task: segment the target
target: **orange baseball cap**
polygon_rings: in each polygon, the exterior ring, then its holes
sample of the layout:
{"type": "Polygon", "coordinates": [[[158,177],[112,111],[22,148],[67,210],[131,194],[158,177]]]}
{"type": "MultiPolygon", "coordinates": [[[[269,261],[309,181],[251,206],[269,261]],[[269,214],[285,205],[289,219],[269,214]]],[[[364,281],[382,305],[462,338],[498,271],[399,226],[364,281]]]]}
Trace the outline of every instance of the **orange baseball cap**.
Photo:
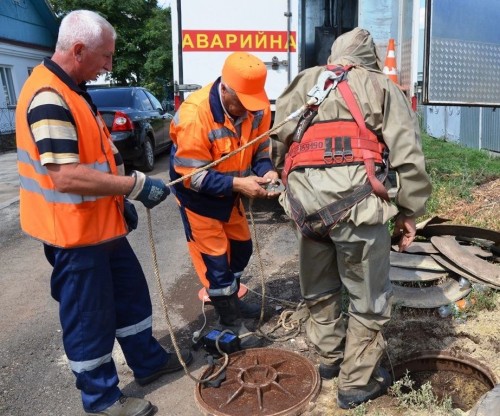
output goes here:
{"type": "Polygon", "coordinates": [[[261,110],[269,106],[269,100],[264,88],[267,75],[267,69],[263,61],[251,54],[244,52],[234,52],[226,58],[225,62],[222,69],[222,81],[234,90],[238,98],[242,104],[247,110],[252,111],[261,110]]]}

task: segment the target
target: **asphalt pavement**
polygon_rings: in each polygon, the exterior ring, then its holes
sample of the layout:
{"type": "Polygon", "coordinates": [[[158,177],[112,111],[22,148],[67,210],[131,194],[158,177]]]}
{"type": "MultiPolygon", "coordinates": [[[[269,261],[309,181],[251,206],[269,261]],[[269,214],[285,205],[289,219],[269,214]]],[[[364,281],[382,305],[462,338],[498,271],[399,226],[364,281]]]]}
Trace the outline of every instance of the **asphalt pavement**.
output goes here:
{"type": "Polygon", "coordinates": [[[0,153],[0,210],[9,206],[19,200],[19,178],[17,168],[17,155],[15,151],[12,152],[0,153]]]}

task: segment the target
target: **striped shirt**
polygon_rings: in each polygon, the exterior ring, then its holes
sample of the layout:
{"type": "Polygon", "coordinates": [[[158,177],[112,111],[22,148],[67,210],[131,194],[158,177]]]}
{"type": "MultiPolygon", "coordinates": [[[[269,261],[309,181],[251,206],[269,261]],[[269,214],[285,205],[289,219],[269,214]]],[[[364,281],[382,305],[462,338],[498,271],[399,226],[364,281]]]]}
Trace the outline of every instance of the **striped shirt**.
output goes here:
{"type": "MultiPolygon", "coordinates": [[[[28,121],[39,152],[42,165],[51,164],[60,164],[79,163],[79,145],[75,121],[64,98],[52,89],[48,88],[37,93],[28,109],[28,121]]],[[[44,58],[43,65],[45,66],[67,84],[71,89],[79,94],[87,101],[95,116],[97,117],[97,110],[90,96],[86,91],[86,87],[84,83],[77,85],[62,68],[49,58],[44,58]]],[[[110,135],[108,138],[114,154],[114,158],[120,175],[125,174],[123,160],[110,135]]],[[[98,116],[97,121],[104,125],[104,121],[98,116]]]]}
{"type": "Polygon", "coordinates": [[[42,165],[51,163],[58,164],[79,163],[79,159],[78,140],[75,126],[75,122],[66,102],[59,94],[52,90],[45,90],[38,93],[34,98],[28,110],[28,120],[39,152],[42,165]]]}

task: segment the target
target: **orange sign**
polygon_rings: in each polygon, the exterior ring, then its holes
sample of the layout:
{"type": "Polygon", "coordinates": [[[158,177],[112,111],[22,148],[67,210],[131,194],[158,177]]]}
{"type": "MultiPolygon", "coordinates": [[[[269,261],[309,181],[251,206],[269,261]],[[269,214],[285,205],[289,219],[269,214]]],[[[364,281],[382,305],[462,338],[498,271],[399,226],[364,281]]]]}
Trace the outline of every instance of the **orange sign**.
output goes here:
{"type": "Polygon", "coordinates": [[[182,49],[184,52],[199,51],[211,52],[228,51],[287,51],[289,45],[292,52],[296,52],[296,32],[290,32],[290,40],[286,31],[226,31],[204,30],[183,30],[182,35],[182,49]]]}

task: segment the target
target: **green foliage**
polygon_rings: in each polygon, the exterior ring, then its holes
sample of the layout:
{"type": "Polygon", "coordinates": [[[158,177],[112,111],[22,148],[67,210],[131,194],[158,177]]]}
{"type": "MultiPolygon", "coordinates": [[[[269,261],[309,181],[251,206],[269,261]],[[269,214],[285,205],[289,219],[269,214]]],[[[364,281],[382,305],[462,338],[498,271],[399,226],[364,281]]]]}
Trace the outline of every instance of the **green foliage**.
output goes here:
{"type": "Polygon", "coordinates": [[[500,177],[500,158],[490,155],[487,151],[469,148],[440,139],[432,138],[423,133],[423,148],[426,159],[426,167],[433,185],[433,192],[427,207],[429,215],[433,215],[437,211],[447,202],[446,195],[452,195],[457,196],[461,199],[470,200],[473,187],[500,177]]]}
{"type": "Polygon", "coordinates": [[[457,415],[460,414],[453,409],[451,398],[444,398],[443,400],[439,400],[433,393],[432,385],[428,382],[424,384],[418,389],[414,388],[414,381],[412,380],[407,372],[401,379],[394,382],[390,389],[391,393],[395,396],[400,406],[405,408],[412,412],[416,410],[422,410],[436,416],[441,415],[457,415]]]}
{"type": "Polygon", "coordinates": [[[57,16],[61,18],[70,11],[80,9],[94,10],[104,16],[114,27],[117,32],[116,48],[111,77],[114,83],[118,85],[140,85],[148,88],[161,99],[166,98],[167,94],[167,84],[172,78],[171,22],[170,17],[170,8],[162,9],[157,6],[157,0],[49,0],[57,16]]]}
{"type": "Polygon", "coordinates": [[[466,147],[440,139],[433,138],[423,133],[423,148],[426,158],[427,168],[433,178],[437,178],[448,181],[456,181],[456,178],[467,177],[473,185],[478,185],[495,178],[500,177],[500,158],[491,155],[486,151],[466,147]]]}

